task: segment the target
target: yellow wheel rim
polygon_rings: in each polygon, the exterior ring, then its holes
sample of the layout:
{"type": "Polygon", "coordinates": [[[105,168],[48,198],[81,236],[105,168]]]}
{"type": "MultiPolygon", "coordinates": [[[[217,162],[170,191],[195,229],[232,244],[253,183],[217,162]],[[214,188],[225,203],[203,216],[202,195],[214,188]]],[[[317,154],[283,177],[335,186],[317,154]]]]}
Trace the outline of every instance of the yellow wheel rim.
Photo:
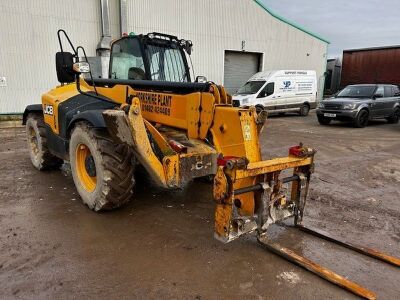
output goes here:
{"type": "Polygon", "coordinates": [[[38,141],[35,130],[34,131],[33,127],[29,127],[28,134],[28,138],[29,144],[31,148],[32,153],[36,156],[38,154],[39,150],[38,141]]]}
{"type": "Polygon", "coordinates": [[[95,173],[95,167],[93,158],[89,148],[83,144],[79,144],[76,149],[76,162],[75,169],[76,167],[78,177],[82,185],[87,191],[91,192],[95,191],[97,180],[95,173]],[[94,167],[94,172],[93,170],[94,167]]]}

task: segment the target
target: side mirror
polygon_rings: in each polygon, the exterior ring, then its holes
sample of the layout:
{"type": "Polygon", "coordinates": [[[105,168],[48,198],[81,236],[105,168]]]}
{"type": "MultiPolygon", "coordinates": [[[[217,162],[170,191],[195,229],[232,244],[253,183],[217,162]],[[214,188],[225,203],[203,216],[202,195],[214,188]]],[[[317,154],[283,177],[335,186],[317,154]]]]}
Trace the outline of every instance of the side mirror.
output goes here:
{"type": "Polygon", "coordinates": [[[383,98],[383,94],[375,94],[373,97],[373,99],[382,98],[383,98]]]}
{"type": "Polygon", "coordinates": [[[197,76],[195,80],[195,82],[201,83],[205,83],[207,82],[207,78],[204,76],[197,76]]]}
{"type": "Polygon", "coordinates": [[[257,97],[258,98],[262,98],[267,97],[267,92],[263,90],[264,91],[261,91],[257,97]]]}
{"type": "Polygon", "coordinates": [[[73,69],[73,54],[68,52],[57,52],[56,55],[56,66],[57,78],[60,83],[69,83],[74,82],[75,78],[75,75],[73,69]]]}

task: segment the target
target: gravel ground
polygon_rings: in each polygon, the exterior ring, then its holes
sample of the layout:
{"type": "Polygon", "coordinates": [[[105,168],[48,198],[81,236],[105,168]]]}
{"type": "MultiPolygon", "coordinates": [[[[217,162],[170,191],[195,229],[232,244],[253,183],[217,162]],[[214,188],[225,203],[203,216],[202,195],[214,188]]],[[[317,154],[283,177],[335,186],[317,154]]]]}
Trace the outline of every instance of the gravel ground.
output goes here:
{"type": "MultiPolygon", "coordinates": [[[[354,299],[353,295],[282,259],[260,248],[252,235],[225,245],[213,239],[213,216],[212,185],[195,181],[182,191],[160,191],[141,179],[135,189],[133,201],[121,209],[107,213],[93,213],[81,204],[70,177],[65,177],[60,171],[40,172],[32,167],[25,145],[23,128],[3,123],[0,136],[0,299],[154,298],[205,299],[237,298],[262,299],[354,299]]],[[[330,126],[319,126],[312,111],[309,117],[287,116],[270,118],[262,134],[262,151],[265,158],[285,155],[289,146],[302,142],[317,149],[315,173],[312,178],[310,195],[304,221],[309,226],[328,232],[333,236],[382,250],[400,257],[400,125],[389,125],[384,122],[375,122],[365,129],[357,129],[345,124],[335,123],[330,126]]],[[[289,228],[271,227],[271,237],[283,244],[376,292],[380,299],[400,299],[400,270],[289,228]]]]}

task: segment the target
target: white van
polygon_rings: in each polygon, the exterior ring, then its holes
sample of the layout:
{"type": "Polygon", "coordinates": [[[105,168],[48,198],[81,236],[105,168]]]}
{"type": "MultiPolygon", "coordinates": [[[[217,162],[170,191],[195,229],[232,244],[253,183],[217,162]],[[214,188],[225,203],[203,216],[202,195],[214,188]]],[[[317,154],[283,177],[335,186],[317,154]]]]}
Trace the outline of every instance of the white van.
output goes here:
{"type": "Polygon", "coordinates": [[[272,112],[282,113],[289,112],[297,112],[303,116],[308,115],[309,110],[317,107],[317,87],[316,72],[312,70],[276,70],[274,71],[265,71],[257,73],[250,78],[247,83],[240,88],[232,97],[234,106],[239,107],[244,107],[255,106],[258,111],[265,109],[272,112]]]}

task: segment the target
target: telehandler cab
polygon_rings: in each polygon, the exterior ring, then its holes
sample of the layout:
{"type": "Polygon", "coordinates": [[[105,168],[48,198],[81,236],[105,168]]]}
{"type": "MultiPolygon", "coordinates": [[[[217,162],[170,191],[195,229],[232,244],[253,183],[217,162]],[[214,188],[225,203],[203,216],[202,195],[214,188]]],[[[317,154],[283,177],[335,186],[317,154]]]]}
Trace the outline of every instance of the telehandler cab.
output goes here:
{"type": "MultiPolygon", "coordinates": [[[[61,51],[56,54],[56,66],[59,85],[42,96],[42,104],[28,106],[23,114],[32,164],[39,170],[59,168],[64,161],[70,163],[73,179],[82,201],[91,209],[97,211],[117,208],[132,199],[135,166],[142,165],[157,185],[169,189],[182,188],[190,179],[214,175],[213,195],[216,204],[215,215],[215,237],[222,242],[229,242],[247,233],[256,232],[260,242],[274,252],[355,293],[373,298],[374,294],[352,282],[319,266],[296,254],[267,240],[266,233],[269,225],[294,216],[294,224],[300,227],[303,216],[313,166],[314,150],[300,145],[289,148],[289,156],[262,161],[259,140],[259,135],[263,128],[267,115],[266,110],[256,114],[255,108],[245,109],[232,107],[232,98],[223,87],[198,77],[193,83],[187,57],[191,54],[192,42],[169,35],[157,33],[142,35],[126,35],[112,43],[109,68],[109,78],[93,78],[84,49],[80,46],[75,48],[64,30],[58,30],[58,37],[61,51]],[[62,33],[70,45],[72,53],[63,50],[62,33]],[[283,177],[281,172],[289,169],[293,170],[289,176],[283,177]],[[83,55],[84,61],[79,59],[79,50],[83,55]]],[[[395,263],[395,258],[389,257],[388,261],[395,263]]]]}

